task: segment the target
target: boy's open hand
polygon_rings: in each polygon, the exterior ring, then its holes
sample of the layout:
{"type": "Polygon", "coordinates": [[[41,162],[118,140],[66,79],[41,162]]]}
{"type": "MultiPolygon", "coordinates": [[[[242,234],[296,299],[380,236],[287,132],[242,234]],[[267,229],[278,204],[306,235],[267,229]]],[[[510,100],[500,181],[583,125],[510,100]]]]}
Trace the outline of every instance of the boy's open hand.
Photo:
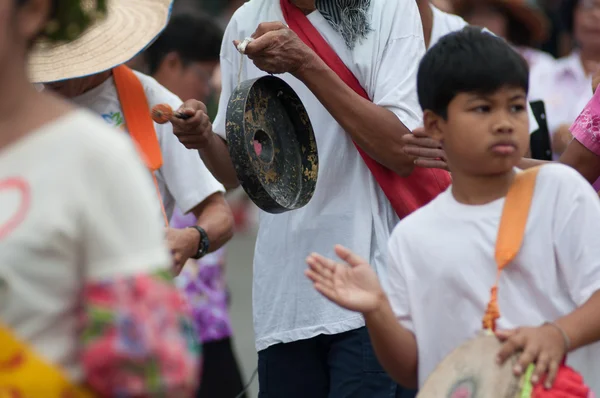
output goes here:
{"type": "Polygon", "coordinates": [[[306,260],[310,268],[305,272],[308,278],[312,280],[317,291],[333,302],[346,309],[363,313],[369,313],[379,308],[381,302],[385,295],[375,272],[366,261],[346,248],[338,245],[335,249],[336,253],[346,264],[339,263],[315,253],[311,254],[306,260]]]}
{"type": "Polygon", "coordinates": [[[543,381],[546,388],[551,388],[554,382],[560,365],[566,353],[567,349],[563,336],[559,330],[553,325],[547,324],[536,328],[521,328],[505,331],[497,331],[496,335],[504,344],[498,355],[498,362],[501,364],[514,354],[521,351],[518,361],[514,368],[514,372],[516,376],[521,376],[530,364],[535,363],[535,370],[531,380],[533,384],[543,381]]]}

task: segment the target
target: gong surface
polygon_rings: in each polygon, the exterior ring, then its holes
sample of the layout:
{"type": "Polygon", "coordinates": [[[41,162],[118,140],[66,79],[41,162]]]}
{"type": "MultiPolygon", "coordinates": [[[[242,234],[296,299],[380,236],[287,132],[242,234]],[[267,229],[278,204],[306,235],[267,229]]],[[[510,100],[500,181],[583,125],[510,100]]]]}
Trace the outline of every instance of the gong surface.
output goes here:
{"type": "Polygon", "coordinates": [[[305,108],[297,95],[287,83],[273,75],[242,82],[230,97],[227,110],[226,131],[229,151],[239,180],[243,188],[253,202],[264,211],[271,213],[280,213],[302,207],[310,201],[315,190],[318,172],[318,156],[316,142],[311,123],[305,108]]]}
{"type": "Polygon", "coordinates": [[[496,357],[501,348],[501,344],[494,335],[487,335],[482,332],[482,334],[460,346],[448,355],[436,368],[430,375],[416,397],[419,398],[517,398],[522,388],[521,378],[514,376],[512,369],[517,359],[516,355],[500,366],[496,364],[496,357]]]}

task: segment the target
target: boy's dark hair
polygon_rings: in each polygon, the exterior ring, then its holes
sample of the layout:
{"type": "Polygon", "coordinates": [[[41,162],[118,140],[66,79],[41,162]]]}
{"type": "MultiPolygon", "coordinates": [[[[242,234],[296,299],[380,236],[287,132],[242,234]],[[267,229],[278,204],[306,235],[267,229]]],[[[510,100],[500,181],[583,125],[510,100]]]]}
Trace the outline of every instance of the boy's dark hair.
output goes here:
{"type": "Polygon", "coordinates": [[[486,32],[477,27],[467,27],[460,31],[449,34],[441,38],[426,54],[421,61],[419,68],[417,80],[417,87],[420,104],[423,110],[430,110],[446,119],[448,105],[457,94],[469,92],[473,93],[490,94],[505,86],[511,86],[523,88],[527,93],[529,84],[529,72],[527,62],[502,39],[486,32]]]}
{"type": "Polygon", "coordinates": [[[184,12],[173,15],[163,33],[158,38],[145,52],[145,57],[149,70],[149,74],[154,74],[158,69],[165,56],[171,52],[176,52],[185,64],[192,62],[218,62],[220,53],[221,44],[224,33],[220,26],[210,17],[199,12],[184,12]]]}

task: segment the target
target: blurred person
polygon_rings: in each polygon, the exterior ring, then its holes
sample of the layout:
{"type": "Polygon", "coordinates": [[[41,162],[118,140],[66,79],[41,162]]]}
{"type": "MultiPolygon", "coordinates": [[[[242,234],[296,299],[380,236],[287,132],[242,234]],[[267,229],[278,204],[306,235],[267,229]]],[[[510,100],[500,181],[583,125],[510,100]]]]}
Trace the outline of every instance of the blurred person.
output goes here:
{"type": "MultiPolygon", "coordinates": [[[[153,42],[160,31],[152,32],[137,30],[118,45],[114,45],[118,20],[109,18],[106,23],[97,25],[93,30],[75,40],[72,45],[39,49],[32,54],[33,71],[32,76],[33,83],[43,83],[45,88],[66,97],[73,103],[91,110],[100,115],[107,123],[129,134],[139,146],[147,142],[156,143],[158,158],[156,168],[148,167],[157,187],[155,197],[162,206],[166,229],[166,238],[173,256],[173,269],[177,275],[189,258],[198,259],[209,253],[217,250],[231,238],[233,233],[233,217],[223,194],[225,190],[205,166],[195,151],[188,150],[177,140],[171,124],[155,124],[150,118],[149,109],[155,105],[167,103],[176,110],[182,103],[181,99],[156,82],[152,77],[120,67],[153,42]],[[179,229],[168,227],[175,206],[175,202],[185,214],[192,212],[198,221],[193,227],[179,229]],[[135,114],[133,120],[127,120],[124,109],[131,103],[122,103],[123,94],[129,101],[137,95],[131,93],[141,86],[140,93],[147,108],[134,110],[135,114]],[[138,137],[128,126],[138,123],[140,119],[146,124],[142,133],[149,136],[138,137]],[[120,73],[122,86],[117,86],[116,73],[120,73]]],[[[173,0],[153,0],[145,5],[138,2],[130,3],[125,0],[113,0],[109,5],[117,7],[127,4],[127,13],[140,13],[151,16],[167,25],[173,0]]],[[[204,73],[204,69],[193,67],[186,76],[204,73]]]]}
{"type": "Polygon", "coordinates": [[[414,159],[403,153],[402,135],[408,134],[420,124],[422,114],[416,99],[416,70],[425,50],[421,21],[415,1],[380,0],[340,1],[289,0],[274,1],[250,0],[237,10],[227,27],[221,53],[222,91],[219,112],[213,126],[209,123],[204,106],[196,101],[188,101],[180,110],[193,117],[185,121],[173,120],[175,124],[196,125],[196,137],[180,135],[187,147],[198,149],[207,166],[228,188],[239,185],[225,139],[225,117],[228,100],[239,81],[275,74],[292,86],[307,109],[314,129],[319,153],[319,174],[315,193],[310,202],[300,209],[280,214],[261,213],[254,260],[253,309],[258,356],[259,396],[324,398],[414,396],[415,392],[398,387],[376,360],[362,316],[339,308],[316,293],[302,275],[306,255],[315,250],[332,253],[333,244],[340,241],[351,245],[374,264],[382,281],[386,280],[384,249],[391,230],[398,221],[432,199],[450,185],[448,173],[424,173],[424,169],[414,168],[414,159]],[[240,55],[237,45],[250,35],[254,38],[240,55]]]}
{"type": "MultiPolygon", "coordinates": [[[[200,398],[236,398],[244,388],[241,373],[234,353],[232,339],[233,331],[228,308],[229,304],[227,287],[225,277],[225,249],[222,248],[198,260],[190,260],[177,278],[177,283],[186,295],[191,306],[194,318],[203,346],[203,369],[202,382],[196,396],[200,398]]],[[[212,89],[213,76],[218,67],[223,31],[211,17],[190,10],[180,11],[171,18],[165,30],[158,38],[144,53],[144,57],[148,71],[158,82],[183,100],[195,98],[203,102],[208,102],[212,89]]],[[[185,214],[176,207],[171,220],[171,227],[181,229],[196,225],[197,220],[194,214],[185,214]]]]}
{"type": "Polygon", "coordinates": [[[526,59],[531,70],[539,65],[553,64],[554,58],[549,54],[535,48],[547,39],[549,32],[549,22],[543,12],[534,2],[527,0],[454,0],[456,13],[464,18],[470,24],[485,27],[495,34],[505,39],[514,46],[517,51],[526,59]]]}
{"type": "MultiPolygon", "coordinates": [[[[187,306],[175,287],[170,272],[171,258],[164,240],[164,233],[151,179],[131,141],[108,125],[98,116],[61,99],[49,90],[39,90],[30,84],[27,69],[30,52],[42,46],[68,45],[74,33],[89,34],[97,26],[119,17],[119,10],[109,8],[106,18],[96,19],[105,14],[102,1],[82,8],[81,1],[58,0],[0,0],[0,84],[3,94],[0,104],[0,386],[3,396],[40,397],[187,397],[197,384],[198,348],[187,306]]],[[[128,17],[116,36],[122,38],[137,28],[157,33],[162,27],[159,21],[141,13],[128,17]]]]}
{"type": "Polygon", "coordinates": [[[449,13],[451,14],[455,12],[454,6],[451,0],[431,0],[431,3],[437,8],[444,12],[449,13]]]}
{"type": "MultiPolygon", "coordinates": [[[[600,0],[566,0],[563,10],[565,19],[568,23],[568,27],[573,33],[577,46],[569,56],[561,58],[553,65],[549,65],[532,70],[532,87],[536,88],[534,95],[545,102],[547,111],[547,120],[552,138],[552,147],[554,155],[554,159],[558,159],[565,150],[572,138],[569,128],[591,98],[592,94],[591,85],[593,73],[600,67],[600,0]]],[[[600,181],[594,185],[600,190],[600,181]]]]}

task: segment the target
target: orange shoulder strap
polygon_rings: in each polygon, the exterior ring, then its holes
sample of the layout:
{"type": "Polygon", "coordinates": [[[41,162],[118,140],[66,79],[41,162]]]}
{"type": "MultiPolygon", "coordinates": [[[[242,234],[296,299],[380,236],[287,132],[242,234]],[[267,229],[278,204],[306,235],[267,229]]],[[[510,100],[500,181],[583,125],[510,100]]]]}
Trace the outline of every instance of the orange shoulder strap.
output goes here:
{"type": "Polygon", "coordinates": [[[161,150],[152,119],[150,109],[144,89],[140,81],[131,69],[124,65],[119,65],[112,70],[114,80],[121,107],[123,111],[126,126],[129,133],[136,146],[152,175],[166,226],[170,225],[169,224],[156,177],[154,172],[161,168],[163,163],[161,150]]]}
{"type": "Polygon", "coordinates": [[[162,165],[162,156],[160,147],[150,112],[150,107],[147,100],[143,86],[133,71],[124,65],[116,66],[112,71],[117,92],[123,113],[128,132],[142,154],[147,167],[152,171],[158,170],[162,165]]]}
{"type": "Polygon", "coordinates": [[[517,174],[513,183],[506,197],[500,222],[495,251],[495,259],[498,267],[496,281],[491,290],[491,298],[487,308],[486,313],[483,319],[483,325],[484,329],[494,331],[496,326],[496,320],[500,317],[500,313],[497,301],[497,292],[500,275],[502,271],[517,255],[522,245],[529,213],[535,188],[536,178],[539,171],[540,167],[537,167],[528,169],[517,174]]]}

